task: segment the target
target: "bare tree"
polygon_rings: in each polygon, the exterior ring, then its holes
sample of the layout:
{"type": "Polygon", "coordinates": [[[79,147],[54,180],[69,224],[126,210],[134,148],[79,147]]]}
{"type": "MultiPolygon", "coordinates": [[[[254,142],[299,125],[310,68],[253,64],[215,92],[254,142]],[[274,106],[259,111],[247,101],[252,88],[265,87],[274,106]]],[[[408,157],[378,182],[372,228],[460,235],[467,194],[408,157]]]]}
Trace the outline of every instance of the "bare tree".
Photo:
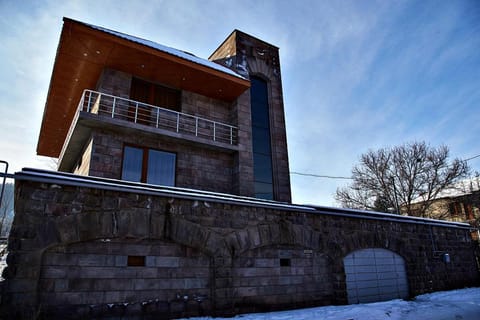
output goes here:
{"type": "Polygon", "coordinates": [[[428,146],[425,142],[415,142],[391,148],[383,148],[376,151],[371,150],[361,156],[360,163],[352,168],[352,185],[337,189],[335,197],[342,207],[381,211],[390,211],[424,217],[427,210],[440,191],[451,185],[461,178],[466,177],[469,172],[468,164],[464,161],[456,159],[449,163],[449,149],[445,145],[437,148],[428,146]]]}

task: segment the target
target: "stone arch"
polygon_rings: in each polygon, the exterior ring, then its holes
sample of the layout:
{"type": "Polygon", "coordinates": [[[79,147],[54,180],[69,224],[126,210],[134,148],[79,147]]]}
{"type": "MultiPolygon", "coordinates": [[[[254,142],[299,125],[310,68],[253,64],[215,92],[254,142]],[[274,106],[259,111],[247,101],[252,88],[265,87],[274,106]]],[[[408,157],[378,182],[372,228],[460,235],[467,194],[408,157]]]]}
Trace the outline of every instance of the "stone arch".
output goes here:
{"type": "Polygon", "coordinates": [[[183,218],[170,203],[166,203],[164,209],[148,210],[133,208],[114,210],[109,212],[97,211],[57,217],[48,223],[51,234],[57,235],[46,242],[44,250],[53,245],[65,244],[103,239],[116,239],[120,238],[141,240],[146,239],[160,240],[165,239],[199,250],[210,256],[223,254],[228,251],[224,241],[219,234],[196,223],[191,222],[183,218]]]}
{"type": "Polygon", "coordinates": [[[409,259],[408,254],[405,254],[405,248],[406,244],[404,239],[386,232],[381,232],[374,230],[364,230],[348,233],[341,233],[334,235],[329,235],[327,244],[325,242],[325,252],[327,252],[333,257],[339,258],[341,260],[345,256],[354,251],[369,248],[381,248],[393,251],[402,256],[407,262],[409,259]]]}
{"type": "Polygon", "coordinates": [[[224,242],[232,256],[239,255],[246,251],[273,245],[278,245],[297,246],[310,249],[315,251],[319,250],[320,246],[321,234],[317,231],[308,226],[294,224],[282,219],[279,223],[265,223],[234,231],[226,236],[224,242]]]}
{"type": "Polygon", "coordinates": [[[264,60],[252,58],[248,58],[247,60],[248,64],[249,74],[252,75],[258,76],[262,78],[264,78],[264,80],[271,81],[274,77],[274,69],[265,62],[264,60]]]}
{"type": "Polygon", "coordinates": [[[225,241],[231,253],[231,276],[232,300],[235,306],[244,310],[253,312],[271,310],[288,306],[312,306],[335,302],[336,287],[331,257],[321,251],[320,241],[321,234],[310,227],[303,225],[297,225],[285,220],[281,220],[277,223],[264,223],[235,231],[226,236],[225,241]],[[313,295],[316,299],[310,299],[313,295]]]}
{"type": "MultiPolygon", "coordinates": [[[[164,209],[150,210],[131,208],[108,211],[98,211],[59,216],[49,220],[45,225],[46,231],[41,234],[50,234],[49,239],[44,239],[35,253],[37,263],[32,267],[38,275],[35,291],[37,305],[44,306],[42,313],[65,316],[65,312],[74,312],[89,317],[96,314],[113,315],[114,310],[107,306],[112,305],[125,315],[139,312],[139,304],[147,302],[150,306],[149,314],[157,312],[175,316],[172,310],[177,294],[183,297],[187,296],[191,310],[203,309],[197,313],[210,312],[215,298],[210,287],[214,281],[211,270],[213,256],[228,254],[224,239],[218,234],[198,224],[186,220],[165,202],[164,209]],[[132,288],[114,287],[128,282],[122,281],[126,276],[121,270],[128,269],[128,256],[143,256],[144,270],[129,275],[135,283],[132,288]],[[94,250],[113,243],[124,246],[125,254],[78,253],[71,249],[80,247],[94,250]],[[165,248],[167,253],[145,251],[136,253],[132,247],[151,247],[155,243],[165,248]],[[157,271],[164,268],[168,273],[168,278],[155,277],[152,273],[156,263],[157,271]],[[97,268],[100,279],[95,281],[88,277],[88,268],[97,268]],[[156,289],[161,296],[147,296],[143,293],[156,289]],[[108,278],[109,274],[117,275],[121,281],[108,278]],[[122,296],[121,292],[130,292],[130,296],[122,296]],[[129,307],[121,306],[121,302],[129,303],[129,307]],[[86,269],[87,276],[81,276],[86,269]],[[162,287],[170,282],[169,287],[162,287]],[[141,277],[134,278],[134,274],[141,277]],[[148,302],[155,300],[154,304],[148,302]]],[[[178,307],[179,312],[185,312],[185,301],[181,301],[182,308],[178,307]]]]}

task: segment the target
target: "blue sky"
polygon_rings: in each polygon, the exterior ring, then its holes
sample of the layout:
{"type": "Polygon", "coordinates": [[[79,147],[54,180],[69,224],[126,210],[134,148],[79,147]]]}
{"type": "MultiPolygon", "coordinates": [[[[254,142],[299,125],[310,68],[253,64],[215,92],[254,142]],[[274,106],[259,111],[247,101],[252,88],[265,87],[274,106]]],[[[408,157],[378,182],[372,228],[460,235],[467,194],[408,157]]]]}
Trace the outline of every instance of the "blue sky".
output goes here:
{"type": "MultiPolygon", "coordinates": [[[[450,147],[452,157],[467,159],[480,154],[480,0],[424,1],[307,1],[257,0],[235,1],[181,1],[87,1],[28,1],[0,0],[0,159],[9,161],[13,172],[25,167],[52,168],[52,161],[36,156],[36,145],[56,50],[64,16],[123,32],[193,53],[206,59],[234,29],[239,29],[275,45],[280,49],[290,166],[291,171],[322,175],[347,176],[361,154],[371,149],[396,145],[417,140],[424,140],[433,146],[444,144],[450,147]]],[[[345,185],[345,180],[291,175],[293,200],[298,203],[335,206],[333,195],[337,187],[345,185]]],[[[473,169],[480,171],[480,157],[468,162],[473,169]]]]}

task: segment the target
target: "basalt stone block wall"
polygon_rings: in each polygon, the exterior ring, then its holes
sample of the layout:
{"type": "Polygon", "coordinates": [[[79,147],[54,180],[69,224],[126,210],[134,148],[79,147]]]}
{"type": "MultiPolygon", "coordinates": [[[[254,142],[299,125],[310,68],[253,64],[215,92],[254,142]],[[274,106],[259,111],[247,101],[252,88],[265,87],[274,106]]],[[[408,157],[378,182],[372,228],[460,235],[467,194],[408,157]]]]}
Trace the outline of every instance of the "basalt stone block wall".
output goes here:
{"type": "MultiPolygon", "coordinates": [[[[176,167],[176,186],[219,192],[223,192],[250,196],[253,183],[247,174],[239,175],[234,165],[239,152],[225,149],[217,149],[200,144],[157,134],[142,130],[142,126],[134,129],[104,124],[100,128],[92,126],[90,137],[72,172],[77,174],[116,179],[121,179],[122,169],[123,150],[126,145],[153,149],[175,153],[177,158],[176,167]],[[239,189],[240,180],[245,180],[246,187],[239,189]]],[[[181,91],[181,112],[203,117],[212,120],[235,125],[238,123],[238,116],[232,104],[187,91],[181,91]]],[[[125,98],[129,98],[132,75],[105,67],[96,89],[101,92],[125,98]]],[[[245,151],[244,144],[251,140],[244,139],[242,131],[240,154],[245,151]]],[[[246,154],[249,164],[247,169],[252,170],[251,152],[246,154]]],[[[241,115],[250,118],[250,114],[245,115],[241,115]]]]}
{"type": "MultiPolygon", "coordinates": [[[[233,152],[205,148],[186,141],[174,140],[162,136],[142,135],[132,135],[113,128],[103,128],[99,129],[92,129],[90,146],[82,158],[89,159],[89,175],[99,177],[115,179],[121,179],[123,152],[125,146],[141,146],[176,154],[176,168],[175,179],[177,187],[192,188],[210,191],[229,193],[236,193],[233,186],[234,174],[233,176],[234,156],[233,152]]],[[[87,161],[80,162],[82,168],[87,161]]]]}
{"type": "Polygon", "coordinates": [[[110,180],[42,172],[33,174],[27,170],[16,174],[15,209],[16,214],[8,244],[9,255],[2,285],[1,316],[6,319],[55,318],[59,319],[124,317],[157,319],[199,315],[230,315],[244,312],[347,303],[346,279],[343,258],[353,251],[366,248],[383,248],[395,252],[405,260],[410,296],[432,291],[459,288],[478,284],[478,274],[468,229],[451,224],[430,224],[420,220],[383,220],[340,210],[308,208],[194,192],[150,187],[120,182],[113,186],[110,180]],[[451,261],[447,264],[440,259],[437,252],[450,252],[451,261]]]}

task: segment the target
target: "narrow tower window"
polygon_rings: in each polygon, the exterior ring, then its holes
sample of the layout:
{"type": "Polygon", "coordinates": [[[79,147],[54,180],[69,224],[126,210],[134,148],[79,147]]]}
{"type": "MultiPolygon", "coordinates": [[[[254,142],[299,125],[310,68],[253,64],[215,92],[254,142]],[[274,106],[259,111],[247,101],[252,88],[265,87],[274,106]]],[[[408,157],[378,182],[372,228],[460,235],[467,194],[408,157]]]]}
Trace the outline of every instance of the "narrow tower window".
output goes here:
{"type": "Polygon", "coordinates": [[[251,106],[252,128],[253,159],[254,171],[254,187],[255,197],[266,199],[273,200],[274,196],[273,187],[272,160],[271,148],[270,129],[268,90],[267,82],[257,77],[251,77],[251,106]]]}

